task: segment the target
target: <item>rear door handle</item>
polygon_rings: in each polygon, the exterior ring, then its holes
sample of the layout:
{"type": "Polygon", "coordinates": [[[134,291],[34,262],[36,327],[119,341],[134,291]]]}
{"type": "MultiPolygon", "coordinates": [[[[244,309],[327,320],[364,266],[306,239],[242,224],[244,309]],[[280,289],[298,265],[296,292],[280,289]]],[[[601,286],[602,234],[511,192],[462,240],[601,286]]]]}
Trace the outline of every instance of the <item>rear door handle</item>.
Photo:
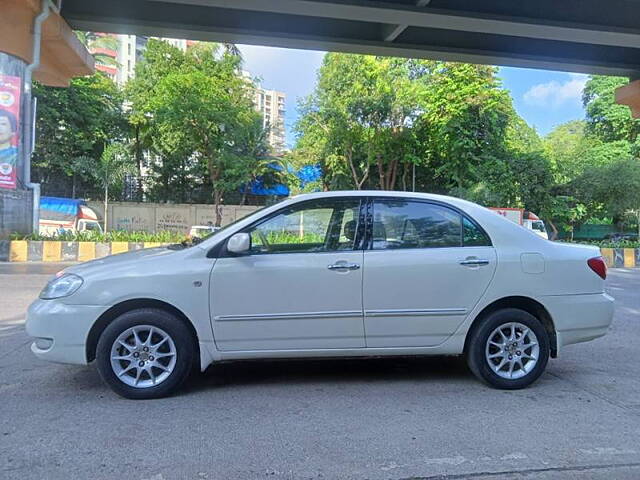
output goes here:
{"type": "Polygon", "coordinates": [[[330,270],[356,270],[360,268],[360,265],[355,263],[338,262],[338,263],[328,265],[327,268],[330,270]]]}
{"type": "Polygon", "coordinates": [[[459,261],[460,265],[467,266],[483,266],[487,265],[491,262],[490,261],[486,259],[465,259],[467,260],[459,261]]]}

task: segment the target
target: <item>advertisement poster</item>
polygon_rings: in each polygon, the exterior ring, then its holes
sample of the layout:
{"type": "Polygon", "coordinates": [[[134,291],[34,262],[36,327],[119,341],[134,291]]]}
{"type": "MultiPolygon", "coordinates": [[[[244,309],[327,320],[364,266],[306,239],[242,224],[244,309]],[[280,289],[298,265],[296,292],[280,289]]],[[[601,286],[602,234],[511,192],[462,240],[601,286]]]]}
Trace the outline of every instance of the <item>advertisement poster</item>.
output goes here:
{"type": "Polygon", "coordinates": [[[17,182],[18,150],[19,135],[20,89],[21,81],[19,77],[14,76],[0,75],[0,188],[16,189],[17,182]]]}

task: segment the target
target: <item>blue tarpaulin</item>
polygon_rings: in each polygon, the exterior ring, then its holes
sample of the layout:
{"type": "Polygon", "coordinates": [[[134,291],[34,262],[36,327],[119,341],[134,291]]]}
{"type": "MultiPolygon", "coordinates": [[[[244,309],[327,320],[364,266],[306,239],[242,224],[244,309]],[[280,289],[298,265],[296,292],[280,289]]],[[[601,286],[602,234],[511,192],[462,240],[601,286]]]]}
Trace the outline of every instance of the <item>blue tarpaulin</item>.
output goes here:
{"type": "Polygon", "coordinates": [[[40,199],[40,209],[56,212],[66,215],[77,216],[81,205],[85,205],[87,203],[83,200],[63,198],[59,197],[50,197],[42,196],[40,199]]]}
{"type": "MultiPolygon", "coordinates": [[[[291,193],[289,189],[286,185],[280,184],[275,184],[269,187],[265,186],[263,177],[258,177],[255,181],[251,182],[247,187],[241,187],[240,191],[255,195],[268,196],[287,196],[291,193]]],[[[322,172],[320,165],[313,165],[311,166],[306,166],[297,171],[296,174],[300,181],[300,187],[303,188],[309,183],[319,180],[321,178],[322,172]]],[[[277,164],[272,164],[268,166],[276,171],[281,171],[283,167],[277,164]]],[[[295,171],[291,168],[290,168],[290,173],[295,171]]]]}

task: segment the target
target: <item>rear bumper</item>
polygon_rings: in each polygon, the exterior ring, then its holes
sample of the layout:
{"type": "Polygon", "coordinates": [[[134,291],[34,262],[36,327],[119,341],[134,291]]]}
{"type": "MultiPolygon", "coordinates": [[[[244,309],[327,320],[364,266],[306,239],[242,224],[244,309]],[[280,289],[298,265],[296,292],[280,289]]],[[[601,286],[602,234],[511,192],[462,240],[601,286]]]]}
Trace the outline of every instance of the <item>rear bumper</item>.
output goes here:
{"type": "Polygon", "coordinates": [[[108,307],[100,306],[74,305],[67,305],[55,300],[37,300],[30,305],[27,313],[26,326],[27,334],[35,339],[31,347],[32,352],[40,359],[53,362],[79,364],[87,364],[86,343],[90,329],[96,320],[108,307]]]}
{"type": "Polygon", "coordinates": [[[543,302],[553,319],[556,330],[558,351],[568,345],[592,340],[606,334],[613,319],[614,307],[614,299],[606,293],[595,294],[548,296],[543,297],[543,302]]]}

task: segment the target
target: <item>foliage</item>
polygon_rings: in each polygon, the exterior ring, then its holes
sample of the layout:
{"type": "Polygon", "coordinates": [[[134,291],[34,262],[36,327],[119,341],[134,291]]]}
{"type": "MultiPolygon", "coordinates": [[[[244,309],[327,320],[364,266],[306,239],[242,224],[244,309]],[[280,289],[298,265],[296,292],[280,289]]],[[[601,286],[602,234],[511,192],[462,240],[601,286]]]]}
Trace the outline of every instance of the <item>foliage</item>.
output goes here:
{"type": "Polygon", "coordinates": [[[177,162],[184,168],[184,176],[197,178],[199,182],[211,185],[216,213],[216,225],[220,225],[221,217],[219,206],[225,193],[236,189],[250,178],[264,170],[263,160],[266,149],[266,135],[262,127],[262,119],[252,106],[250,82],[239,73],[240,59],[229,49],[222,49],[216,44],[199,44],[184,52],[161,41],[149,40],[144,60],[136,68],[136,76],[127,87],[127,96],[131,103],[131,121],[141,132],[142,141],[160,158],[160,168],[174,171],[177,162]]]}
{"type": "Polygon", "coordinates": [[[631,118],[629,107],[615,103],[615,89],[628,83],[628,79],[622,77],[592,76],[586,84],[583,94],[583,100],[586,116],[586,133],[605,142],[611,142],[622,140],[632,144],[636,142],[640,128],[640,120],[635,120],[631,118]]]}
{"type": "Polygon", "coordinates": [[[95,231],[87,231],[77,232],[68,231],[54,236],[35,234],[24,235],[16,234],[11,235],[11,240],[21,240],[44,241],[51,240],[73,242],[85,241],[92,242],[145,242],[168,243],[177,243],[185,240],[186,235],[170,231],[162,231],[154,233],[139,231],[114,231],[106,233],[102,233],[95,231]]]}
{"type": "Polygon", "coordinates": [[[618,241],[604,240],[597,241],[594,240],[590,241],[580,241],[566,242],[569,243],[574,243],[590,245],[596,246],[600,248],[633,248],[640,249],[640,241],[632,240],[622,240],[618,241]]]}
{"type": "Polygon", "coordinates": [[[358,55],[328,54],[321,67],[315,92],[301,103],[302,115],[297,125],[298,145],[290,157],[296,159],[305,158],[322,166],[324,189],[352,188],[411,189],[414,172],[417,190],[454,194],[488,205],[516,206],[540,211],[548,208],[547,192],[553,182],[552,168],[543,151],[543,144],[536,132],[514,112],[508,93],[500,87],[494,67],[416,60],[409,60],[358,55]]]}
{"type": "MultiPolygon", "coordinates": [[[[134,78],[121,93],[111,80],[100,74],[73,80],[69,89],[34,86],[38,98],[37,141],[33,161],[34,176],[48,194],[74,196],[80,188],[86,197],[118,197],[124,174],[150,172],[145,185],[146,200],[184,202],[206,193],[217,208],[229,192],[244,191],[258,177],[267,185],[283,182],[294,192],[359,188],[415,190],[457,195],[486,205],[524,208],[540,215],[553,230],[570,231],[584,222],[609,221],[628,228],[637,224],[640,210],[640,121],[632,119],[627,107],[614,104],[615,89],[628,81],[617,77],[590,76],[583,93],[586,119],[561,125],[543,139],[515,112],[508,92],[502,88],[495,67],[422,60],[329,53],[324,57],[314,92],[300,103],[296,148],[282,157],[270,156],[263,120],[252,108],[252,81],[240,75],[241,59],[234,45],[200,44],[184,52],[164,41],[150,39],[134,78]],[[321,170],[320,182],[301,182],[295,173],[301,169],[321,170]]],[[[78,36],[99,55],[115,39],[79,31],[78,36]]]]}
{"type": "Polygon", "coordinates": [[[44,195],[51,189],[57,195],[74,196],[76,184],[88,179],[79,174],[78,159],[86,157],[97,159],[101,155],[106,143],[126,137],[127,127],[122,108],[122,96],[114,83],[102,74],[98,73],[92,76],[72,79],[68,88],[48,87],[35,83],[33,91],[38,100],[36,127],[37,137],[32,162],[34,180],[42,183],[44,195]]]}

